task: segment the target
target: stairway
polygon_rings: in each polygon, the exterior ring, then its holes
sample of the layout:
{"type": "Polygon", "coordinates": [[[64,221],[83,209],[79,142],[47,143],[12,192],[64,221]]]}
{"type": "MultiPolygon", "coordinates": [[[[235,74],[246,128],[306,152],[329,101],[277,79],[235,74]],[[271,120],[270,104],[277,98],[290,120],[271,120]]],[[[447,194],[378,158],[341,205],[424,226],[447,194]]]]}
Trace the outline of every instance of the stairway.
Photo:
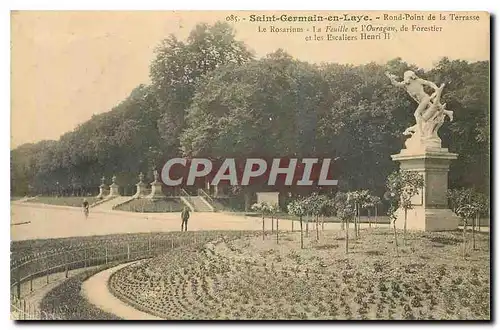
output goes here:
{"type": "Polygon", "coordinates": [[[104,201],[92,207],[93,210],[108,210],[108,211],[112,210],[117,206],[127,202],[134,198],[131,196],[118,196],[120,197],[115,197],[104,201]]]}
{"type": "Polygon", "coordinates": [[[183,196],[183,200],[184,198],[193,208],[195,212],[214,212],[214,209],[203,197],[199,196],[183,196]]]}

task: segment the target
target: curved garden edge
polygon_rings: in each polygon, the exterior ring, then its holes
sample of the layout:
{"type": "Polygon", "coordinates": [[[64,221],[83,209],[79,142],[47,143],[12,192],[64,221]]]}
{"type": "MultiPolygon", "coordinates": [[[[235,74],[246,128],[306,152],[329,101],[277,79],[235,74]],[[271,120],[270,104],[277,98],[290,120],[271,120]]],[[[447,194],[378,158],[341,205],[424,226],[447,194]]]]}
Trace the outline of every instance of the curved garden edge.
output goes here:
{"type": "Polygon", "coordinates": [[[162,319],[142,309],[138,309],[136,305],[119,298],[114,292],[110,290],[109,281],[110,277],[119,270],[141,261],[135,261],[127,263],[116,265],[101,271],[93,275],[83,282],[81,288],[81,295],[92,305],[106,313],[109,313],[114,315],[121,319],[134,320],[160,320],[162,319]]]}
{"type": "Polygon", "coordinates": [[[131,263],[112,272],[106,282],[106,288],[108,292],[112,294],[112,295],[123,303],[135,309],[140,312],[145,313],[156,319],[167,320],[162,314],[157,311],[145,307],[139,304],[135,301],[129,298],[117,290],[110,284],[112,277],[116,275],[120,271],[130,266],[136,262],[131,263]]]}
{"type": "Polygon", "coordinates": [[[62,319],[69,320],[121,320],[121,318],[113,313],[109,313],[99,308],[90,302],[85,296],[81,294],[81,289],[84,282],[96,274],[120,264],[116,262],[83,271],[83,272],[70,277],[52,289],[41,299],[40,304],[41,310],[49,310],[56,311],[61,315],[62,319]]]}
{"type": "Polygon", "coordinates": [[[108,290],[108,281],[110,276],[118,270],[140,261],[139,259],[131,262],[116,262],[86,270],[80,273],[66,279],[50,290],[41,298],[40,303],[41,310],[48,310],[57,311],[66,320],[114,320],[137,319],[161,319],[148,313],[146,313],[136,308],[127,302],[123,302],[108,290]],[[92,291],[99,291],[98,295],[89,295],[89,291],[86,287],[90,280],[103,273],[108,275],[102,281],[97,277],[99,286],[92,291]],[[106,293],[113,298],[112,302],[118,302],[118,306],[116,304],[102,305],[103,297],[106,293]],[[120,307],[126,310],[131,311],[131,313],[124,313],[116,312],[116,307],[120,307]]]}

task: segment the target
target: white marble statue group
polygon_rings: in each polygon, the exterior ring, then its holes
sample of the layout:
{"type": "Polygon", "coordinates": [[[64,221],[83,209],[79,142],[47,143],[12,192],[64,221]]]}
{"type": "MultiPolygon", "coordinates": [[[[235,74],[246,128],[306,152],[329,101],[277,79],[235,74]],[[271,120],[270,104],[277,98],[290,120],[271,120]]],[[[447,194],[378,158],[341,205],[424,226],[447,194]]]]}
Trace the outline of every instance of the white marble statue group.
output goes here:
{"type": "Polygon", "coordinates": [[[411,136],[405,143],[407,149],[434,148],[441,148],[441,140],[437,133],[438,129],[443,125],[446,115],[452,121],[454,112],[446,109],[446,103],[441,103],[441,95],[444,87],[443,83],[439,88],[435,83],[420,78],[412,71],[406,71],[402,81],[397,81],[395,76],[386,71],[386,75],[394,86],[404,88],[409,95],[419,104],[414,113],[416,124],[406,129],[403,134],[411,136]],[[430,95],[425,92],[424,85],[431,88],[435,91],[430,95]]]}

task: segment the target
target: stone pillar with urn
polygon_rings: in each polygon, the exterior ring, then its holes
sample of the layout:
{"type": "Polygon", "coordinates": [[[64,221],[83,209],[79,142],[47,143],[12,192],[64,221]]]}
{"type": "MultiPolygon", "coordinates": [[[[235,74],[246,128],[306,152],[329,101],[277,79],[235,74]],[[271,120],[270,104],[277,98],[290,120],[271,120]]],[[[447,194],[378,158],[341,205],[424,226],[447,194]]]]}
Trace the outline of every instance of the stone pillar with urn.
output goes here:
{"type": "Polygon", "coordinates": [[[157,170],[155,170],[153,174],[154,178],[154,180],[151,184],[151,192],[148,197],[148,198],[155,199],[160,199],[165,198],[165,196],[162,190],[162,182],[157,179],[159,179],[159,175],[157,170]]]}
{"type": "Polygon", "coordinates": [[[104,175],[101,179],[101,184],[99,187],[99,192],[98,196],[95,197],[98,199],[102,199],[107,198],[109,193],[109,189],[107,185],[105,183],[105,178],[104,175]]]}
{"type": "Polygon", "coordinates": [[[120,185],[116,184],[116,177],[115,174],[112,178],[112,183],[110,186],[110,190],[109,197],[116,197],[121,196],[119,192],[119,186],[120,185]]]}
{"type": "MultiPolygon", "coordinates": [[[[453,121],[453,111],[446,110],[446,104],[441,103],[441,95],[445,84],[438,87],[432,82],[419,78],[413,71],[405,71],[403,82],[398,82],[393,75],[386,73],[393,85],[402,88],[419,104],[414,114],[416,124],[406,129],[404,135],[411,136],[405,141],[405,146],[400,153],[391,156],[392,160],[399,162],[401,170],[415,171],[421,174],[424,180],[424,186],[419,194],[413,197],[412,206],[407,215],[407,229],[430,231],[453,230],[458,229],[459,219],[449,208],[447,199],[448,174],[451,161],[457,159],[458,154],[450,153],[447,148],[442,148],[440,139],[437,133],[439,128],[443,125],[446,117],[453,121]],[[424,86],[430,87],[435,91],[430,96],[424,90],[424,86]]],[[[404,211],[400,208],[397,212],[396,226],[401,228],[404,224],[404,211]]]]}
{"type": "Polygon", "coordinates": [[[143,182],[144,178],[144,174],[141,172],[139,175],[139,181],[136,185],[137,189],[136,192],[133,197],[135,198],[139,198],[147,196],[148,192],[147,189],[147,185],[143,182]]]}

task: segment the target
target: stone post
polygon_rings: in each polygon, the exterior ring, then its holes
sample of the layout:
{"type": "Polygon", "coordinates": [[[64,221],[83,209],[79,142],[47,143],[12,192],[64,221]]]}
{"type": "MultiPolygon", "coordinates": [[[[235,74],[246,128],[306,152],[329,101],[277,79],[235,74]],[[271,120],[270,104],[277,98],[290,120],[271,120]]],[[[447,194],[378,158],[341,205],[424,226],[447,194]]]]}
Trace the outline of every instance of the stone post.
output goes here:
{"type": "Polygon", "coordinates": [[[162,190],[162,185],[161,181],[158,180],[159,178],[158,172],[155,170],[153,174],[154,176],[154,180],[151,184],[151,192],[148,196],[148,198],[155,199],[160,199],[165,198],[165,196],[162,190]]]}
{"type": "Polygon", "coordinates": [[[116,184],[116,177],[115,174],[112,178],[112,184],[110,186],[110,190],[109,197],[121,196],[120,195],[119,190],[119,186],[120,185],[116,184]]]}
{"type": "Polygon", "coordinates": [[[98,195],[97,197],[98,199],[102,199],[108,197],[109,191],[108,187],[105,183],[105,179],[104,175],[101,179],[101,184],[99,187],[100,190],[98,195]]]}
{"type": "Polygon", "coordinates": [[[137,188],[134,198],[138,198],[145,197],[147,194],[147,185],[143,182],[144,176],[142,172],[139,175],[139,181],[136,185],[137,188]]]}

